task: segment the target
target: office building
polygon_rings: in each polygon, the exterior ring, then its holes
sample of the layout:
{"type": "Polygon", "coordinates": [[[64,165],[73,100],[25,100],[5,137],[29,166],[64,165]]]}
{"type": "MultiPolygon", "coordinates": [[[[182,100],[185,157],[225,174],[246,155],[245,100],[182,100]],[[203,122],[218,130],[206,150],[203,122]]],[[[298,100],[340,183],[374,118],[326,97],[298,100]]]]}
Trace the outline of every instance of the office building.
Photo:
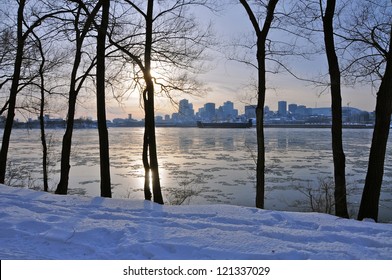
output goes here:
{"type": "Polygon", "coordinates": [[[186,99],[182,99],[184,100],[180,100],[179,105],[179,110],[178,112],[180,120],[186,121],[190,121],[194,119],[194,112],[192,103],[188,103],[190,102],[186,99]]]}
{"type": "Polygon", "coordinates": [[[234,103],[230,101],[225,101],[227,102],[224,102],[223,106],[220,107],[220,114],[222,114],[222,119],[226,120],[233,119],[237,118],[238,114],[238,110],[234,109],[234,103]]]}
{"type": "Polygon", "coordinates": [[[245,108],[245,116],[247,119],[256,118],[256,105],[246,105],[245,108]]]}
{"type": "Polygon", "coordinates": [[[289,104],[288,106],[288,110],[292,115],[296,114],[296,109],[297,111],[298,105],[296,104],[289,104]]]}
{"type": "Polygon", "coordinates": [[[287,114],[287,102],[285,101],[279,101],[278,104],[278,114],[281,116],[286,116],[287,114]]]}
{"type": "Polygon", "coordinates": [[[206,103],[204,106],[204,114],[203,118],[207,119],[212,120],[216,118],[216,114],[215,103],[206,103]]]}

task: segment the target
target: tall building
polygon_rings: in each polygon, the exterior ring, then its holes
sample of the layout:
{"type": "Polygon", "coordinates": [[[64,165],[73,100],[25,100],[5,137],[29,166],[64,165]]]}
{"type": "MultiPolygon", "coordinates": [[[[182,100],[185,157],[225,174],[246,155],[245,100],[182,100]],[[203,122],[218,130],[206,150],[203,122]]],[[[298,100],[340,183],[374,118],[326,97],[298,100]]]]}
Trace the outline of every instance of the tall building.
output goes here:
{"type": "Polygon", "coordinates": [[[304,105],[298,105],[296,112],[296,115],[299,116],[305,116],[310,115],[309,112],[309,110],[311,110],[310,108],[306,108],[306,106],[304,105]]]}
{"type": "Polygon", "coordinates": [[[223,108],[224,112],[228,112],[231,113],[234,109],[234,103],[230,101],[226,101],[225,103],[224,101],[223,108]]]}
{"type": "Polygon", "coordinates": [[[256,105],[246,105],[245,108],[245,116],[247,119],[256,118],[256,105]]]}
{"type": "Polygon", "coordinates": [[[205,119],[205,109],[206,108],[202,107],[200,109],[199,107],[197,114],[196,112],[196,117],[199,118],[203,119],[204,117],[205,119]]]}
{"type": "Polygon", "coordinates": [[[227,102],[224,102],[223,106],[220,107],[220,112],[222,115],[221,117],[226,120],[231,119],[233,119],[237,117],[238,115],[238,110],[234,109],[234,103],[230,101],[225,101],[227,102]]]}
{"type": "Polygon", "coordinates": [[[285,101],[279,101],[278,104],[278,114],[281,116],[286,116],[287,114],[287,102],[285,101]]]}
{"type": "Polygon", "coordinates": [[[190,102],[186,99],[182,99],[184,100],[180,100],[179,105],[179,109],[178,114],[179,112],[179,118],[185,121],[189,121],[193,120],[194,116],[194,112],[192,103],[188,103],[190,102]]]}
{"type": "Polygon", "coordinates": [[[215,119],[216,111],[215,107],[215,103],[206,103],[204,106],[204,114],[203,118],[211,120],[215,119]]]}
{"type": "Polygon", "coordinates": [[[288,111],[292,114],[296,114],[296,111],[298,107],[297,104],[289,104],[288,107],[288,111]]]}

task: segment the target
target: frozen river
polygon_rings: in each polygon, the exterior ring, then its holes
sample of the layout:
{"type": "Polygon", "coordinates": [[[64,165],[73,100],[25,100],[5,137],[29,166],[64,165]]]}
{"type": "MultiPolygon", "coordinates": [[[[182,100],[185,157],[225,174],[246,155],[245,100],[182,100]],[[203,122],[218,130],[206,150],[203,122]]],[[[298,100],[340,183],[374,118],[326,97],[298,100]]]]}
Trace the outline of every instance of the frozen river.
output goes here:
{"type": "MultiPolygon", "coordinates": [[[[255,168],[256,136],[255,129],[157,128],[157,137],[161,182],[165,198],[169,203],[174,201],[173,190],[181,188],[194,190],[197,194],[185,202],[192,204],[211,204],[222,203],[249,206],[254,206],[255,190],[255,168]]],[[[332,176],[332,163],[331,138],[329,129],[281,128],[267,128],[265,132],[266,160],[266,196],[265,205],[266,209],[304,211],[310,210],[306,193],[309,188],[317,189],[320,181],[332,176]]],[[[110,140],[111,176],[113,187],[113,197],[136,199],[143,199],[143,168],[141,159],[143,128],[109,128],[110,140]]],[[[97,131],[92,129],[74,131],[70,180],[70,192],[95,196],[99,195],[99,156],[97,131]]],[[[18,179],[25,180],[24,184],[41,186],[41,151],[39,130],[20,130],[13,130],[9,158],[11,172],[8,177],[11,184],[16,184],[18,179]]],[[[344,147],[346,155],[346,169],[349,206],[351,212],[355,218],[363,189],[372,134],[372,129],[346,129],[344,133],[344,147]]],[[[380,206],[380,220],[392,220],[392,151],[388,147],[380,206]]],[[[54,190],[59,179],[59,162],[63,130],[47,130],[51,139],[50,150],[50,159],[54,165],[50,168],[50,186],[54,190]]]]}

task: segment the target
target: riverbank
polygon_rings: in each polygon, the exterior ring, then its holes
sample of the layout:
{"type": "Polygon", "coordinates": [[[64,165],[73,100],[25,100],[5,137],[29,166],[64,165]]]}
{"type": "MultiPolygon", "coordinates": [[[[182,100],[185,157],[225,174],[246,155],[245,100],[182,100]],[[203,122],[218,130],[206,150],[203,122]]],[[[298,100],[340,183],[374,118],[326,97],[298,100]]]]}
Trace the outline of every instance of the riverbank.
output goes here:
{"type": "Polygon", "coordinates": [[[341,219],[331,215],[312,213],[302,213],[262,210],[254,208],[225,205],[162,206],[149,201],[120,199],[107,199],[99,197],[63,196],[25,189],[0,185],[0,228],[0,256],[1,260],[14,259],[90,259],[94,260],[107,259],[277,259],[295,260],[322,259],[392,259],[392,224],[379,224],[372,222],[341,219]]]}

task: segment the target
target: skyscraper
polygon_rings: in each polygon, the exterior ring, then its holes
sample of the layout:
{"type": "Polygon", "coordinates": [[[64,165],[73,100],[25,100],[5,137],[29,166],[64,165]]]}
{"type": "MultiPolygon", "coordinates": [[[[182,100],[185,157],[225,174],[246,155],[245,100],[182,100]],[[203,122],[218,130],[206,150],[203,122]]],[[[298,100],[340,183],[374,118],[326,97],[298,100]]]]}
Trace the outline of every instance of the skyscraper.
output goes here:
{"type": "Polygon", "coordinates": [[[286,116],[287,114],[287,102],[285,101],[279,101],[278,104],[278,114],[281,116],[286,116]]]}
{"type": "Polygon", "coordinates": [[[295,114],[298,107],[297,104],[289,104],[288,106],[288,110],[291,114],[295,114]]]}
{"type": "Polygon", "coordinates": [[[225,119],[232,119],[237,117],[238,115],[238,110],[234,109],[234,103],[230,101],[225,101],[222,107],[222,111],[223,115],[222,117],[225,119]]]}
{"type": "Polygon", "coordinates": [[[209,120],[211,120],[215,119],[216,111],[215,107],[215,103],[206,103],[204,106],[204,117],[209,120]]]}
{"type": "Polygon", "coordinates": [[[256,105],[246,105],[245,108],[245,115],[247,119],[256,118],[256,105]]]}
{"type": "Polygon", "coordinates": [[[186,99],[182,99],[184,100],[180,100],[179,105],[179,109],[178,114],[179,112],[179,118],[180,118],[187,121],[192,120],[194,117],[194,112],[192,103],[188,103],[190,102],[186,99]]]}

